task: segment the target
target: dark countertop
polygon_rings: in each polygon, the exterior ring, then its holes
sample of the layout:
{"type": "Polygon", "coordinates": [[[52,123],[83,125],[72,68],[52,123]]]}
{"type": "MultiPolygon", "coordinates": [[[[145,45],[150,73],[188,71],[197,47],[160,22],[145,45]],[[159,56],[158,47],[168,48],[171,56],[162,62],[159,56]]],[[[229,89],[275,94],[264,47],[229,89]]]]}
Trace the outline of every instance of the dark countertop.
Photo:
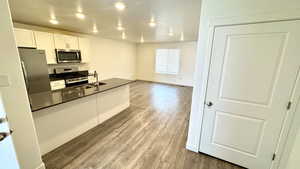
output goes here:
{"type": "Polygon", "coordinates": [[[66,88],[64,89],[46,92],[31,94],[29,97],[32,112],[36,111],[50,107],[60,104],[68,102],[85,97],[99,93],[119,87],[134,82],[133,80],[129,80],[116,78],[105,80],[99,82],[105,84],[97,86],[89,84],[79,86],[66,88]]]}

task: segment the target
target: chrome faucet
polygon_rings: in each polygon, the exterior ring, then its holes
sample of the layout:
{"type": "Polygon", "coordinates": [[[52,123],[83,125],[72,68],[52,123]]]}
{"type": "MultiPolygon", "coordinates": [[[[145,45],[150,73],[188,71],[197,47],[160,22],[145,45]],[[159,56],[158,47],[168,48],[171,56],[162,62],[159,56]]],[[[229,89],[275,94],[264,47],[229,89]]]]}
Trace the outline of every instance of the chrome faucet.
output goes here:
{"type": "Polygon", "coordinates": [[[99,84],[99,79],[97,71],[93,71],[95,72],[88,75],[90,76],[94,76],[92,77],[96,78],[96,82],[92,83],[93,85],[98,86],[99,84]]]}
{"type": "Polygon", "coordinates": [[[96,83],[99,84],[99,79],[97,71],[95,69],[94,74],[94,78],[96,78],[96,83]]]}

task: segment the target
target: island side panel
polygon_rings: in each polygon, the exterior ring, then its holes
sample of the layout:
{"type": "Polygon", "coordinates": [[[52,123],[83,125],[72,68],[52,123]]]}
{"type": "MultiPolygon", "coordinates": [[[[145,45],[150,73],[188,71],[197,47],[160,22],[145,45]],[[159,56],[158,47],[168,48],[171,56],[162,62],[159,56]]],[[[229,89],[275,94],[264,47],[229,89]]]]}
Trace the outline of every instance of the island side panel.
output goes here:
{"type": "Polygon", "coordinates": [[[98,125],[96,106],[96,95],[87,97],[82,98],[66,103],[62,104],[49,108],[34,112],[33,111],[33,115],[37,133],[41,151],[43,155],[51,151],[85,132],[90,129],[98,125]]]}
{"type": "Polygon", "coordinates": [[[34,112],[33,113],[34,120],[39,142],[40,148],[43,155],[66,143],[76,137],[91,129],[109,119],[117,114],[121,112],[130,106],[129,85],[125,85],[120,87],[119,87],[102,92],[95,95],[90,96],[82,98],[69,102],[65,103],[41,110],[34,112]]]}
{"type": "Polygon", "coordinates": [[[117,114],[121,112],[130,106],[130,97],[129,85],[125,85],[120,87],[97,94],[97,104],[98,120],[99,125],[117,114]]]}

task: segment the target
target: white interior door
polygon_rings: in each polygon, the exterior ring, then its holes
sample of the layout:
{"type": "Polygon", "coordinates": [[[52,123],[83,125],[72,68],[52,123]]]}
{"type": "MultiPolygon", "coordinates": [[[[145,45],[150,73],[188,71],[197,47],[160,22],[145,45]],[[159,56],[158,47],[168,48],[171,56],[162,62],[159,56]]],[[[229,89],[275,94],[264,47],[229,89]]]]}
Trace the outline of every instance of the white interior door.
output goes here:
{"type": "Polygon", "coordinates": [[[272,163],[272,159],[286,113],[287,107],[300,63],[300,21],[287,21],[281,22],[265,23],[219,27],[215,28],[211,59],[210,71],[209,76],[201,137],[200,151],[236,164],[252,169],[269,169],[272,163]]]}
{"type": "Polygon", "coordinates": [[[2,103],[1,96],[1,92],[0,94],[0,166],[1,164],[0,168],[7,169],[19,169],[19,165],[17,159],[14,147],[11,136],[8,134],[10,134],[10,130],[8,125],[8,121],[6,119],[6,113],[2,103]]]}

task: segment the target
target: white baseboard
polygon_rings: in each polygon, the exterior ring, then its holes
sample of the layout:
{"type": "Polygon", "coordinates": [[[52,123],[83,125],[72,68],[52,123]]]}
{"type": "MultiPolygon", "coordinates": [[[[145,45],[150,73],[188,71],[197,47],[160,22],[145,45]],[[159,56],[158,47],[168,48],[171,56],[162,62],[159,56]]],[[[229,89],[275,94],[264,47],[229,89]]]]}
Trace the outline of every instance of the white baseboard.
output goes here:
{"type": "Polygon", "coordinates": [[[187,149],[194,152],[198,153],[199,152],[198,147],[193,145],[187,144],[186,145],[186,149],[187,149]]]}
{"type": "Polygon", "coordinates": [[[182,86],[189,87],[193,87],[193,85],[191,84],[183,83],[179,83],[170,81],[166,81],[152,80],[139,78],[135,80],[139,81],[143,81],[155,83],[159,83],[169,85],[182,86]]]}
{"type": "Polygon", "coordinates": [[[36,169],[46,169],[45,166],[46,165],[42,162],[36,169]]]}

